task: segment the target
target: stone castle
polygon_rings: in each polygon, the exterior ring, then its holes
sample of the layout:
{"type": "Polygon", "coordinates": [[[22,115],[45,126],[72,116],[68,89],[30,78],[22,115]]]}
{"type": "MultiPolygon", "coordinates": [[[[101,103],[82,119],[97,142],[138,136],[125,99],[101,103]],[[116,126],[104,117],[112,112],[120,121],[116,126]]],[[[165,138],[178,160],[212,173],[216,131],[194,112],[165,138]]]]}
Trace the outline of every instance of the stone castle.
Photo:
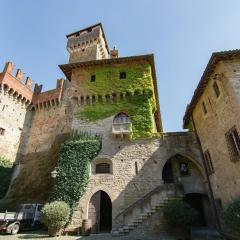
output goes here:
{"type": "MultiPolygon", "coordinates": [[[[25,202],[46,202],[49,197],[52,184],[51,173],[57,166],[57,162],[59,147],[69,136],[72,131],[96,133],[102,135],[102,147],[98,156],[91,161],[91,173],[87,188],[74,211],[72,221],[68,228],[80,228],[84,219],[90,219],[92,223],[92,231],[96,233],[104,231],[111,231],[115,233],[123,233],[150,232],[162,229],[164,224],[157,220],[162,218],[162,207],[166,200],[173,198],[183,198],[199,211],[201,218],[201,224],[205,226],[218,226],[217,215],[218,205],[214,194],[209,176],[206,172],[206,166],[199,138],[194,131],[168,133],[163,131],[158,96],[156,73],[154,62],[154,58],[152,54],[138,56],[119,57],[117,48],[109,49],[103,28],[100,23],[85,29],[67,35],[67,49],[69,53],[69,63],[59,66],[67,79],[58,79],[56,89],[42,92],[42,85],[35,84],[33,89],[31,77],[27,77],[25,83],[23,73],[19,68],[13,76],[13,63],[8,62],[0,76],[0,156],[5,156],[15,163],[14,173],[6,198],[16,203],[25,202]]],[[[191,114],[187,113],[184,119],[185,128],[192,124],[191,114]]]]}

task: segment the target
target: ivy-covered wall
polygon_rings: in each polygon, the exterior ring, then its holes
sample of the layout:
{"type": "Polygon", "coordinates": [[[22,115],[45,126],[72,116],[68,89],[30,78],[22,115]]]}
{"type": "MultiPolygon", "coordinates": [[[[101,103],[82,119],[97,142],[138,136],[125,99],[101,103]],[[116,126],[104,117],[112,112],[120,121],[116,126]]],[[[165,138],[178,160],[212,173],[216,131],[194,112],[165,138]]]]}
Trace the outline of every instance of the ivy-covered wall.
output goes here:
{"type": "Polygon", "coordinates": [[[77,69],[73,71],[72,80],[72,85],[74,85],[75,90],[79,90],[81,94],[88,95],[101,95],[103,96],[107,94],[126,92],[130,92],[134,93],[134,91],[139,90],[144,90],[149,89],[153,90],[152,76],[151,67],[149,63],[134,63],[111,65],[104,66],[104,65],[92,67],[81,69],[77,69]],[[120,72],[126,72],[126,79],[119,79],[120,72]],[[95,75],[96,77],[95,81],[91,83],[91,75],[95,75]]]}
{"type": "Polygon", "coordinates": [[[101,148],[101,140],[98,136],[76,135],[69,140],[64,143],[61,147],[59,155],[58,166],[58,172],[57,177],[55,181],[52,199],[54,200],[58,200],[67,202],[72,209],[75,203],[77,203],[81,197],[84,193],[89,179],[90,173],[90,162],[93,158],[97,156],[101,148]]]}
{"type": "Polygon", "coordinates": [[[123,112],[129,115],[131,119],[133,132],[132,137],[133,139],[153,136],[151,135],[157,131],[155,129],[153,116],[156,110],[156,104],[153,85],[152,73],[150,64],[146,62],[134,62],[136,63],[120,64],[92,67],[81,69],[77,69],[73,71],[71,89],[72,96],[95,96],[97,100],[96,103],[92,105],[82,105],[75,114],[76,117],[89,121],[96,121],[118,114],[119,112],[123,112]],[[102,101],[98,100],[99,96],[105,97],[107,95],[113,95],[114,93],[118,96],[115,100],[109,101],[102,101]],[[126,79],[120,79],[120,72],[126,72],[126,79]],[[127,96],[123,98],[119,97],[122,92],[127,96]],[[95,75],[95,81],[91,81],[91,75],[95,75]]]}

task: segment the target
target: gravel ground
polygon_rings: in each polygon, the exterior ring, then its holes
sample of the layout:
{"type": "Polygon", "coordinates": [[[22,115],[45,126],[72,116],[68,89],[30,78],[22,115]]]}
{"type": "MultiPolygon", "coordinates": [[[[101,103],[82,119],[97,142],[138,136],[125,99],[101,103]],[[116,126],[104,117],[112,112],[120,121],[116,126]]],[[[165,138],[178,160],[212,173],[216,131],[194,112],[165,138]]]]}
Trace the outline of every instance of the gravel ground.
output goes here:
{"type": "Polygon", "coordinates": [[[27,233],[22,233],[12,236],[14,235],[9,235],[1,234],[0,236],[0,240],[10,240],[31,239],[35,240],[39,239],[42,240],[46,239],[67,240],[113,240],[177,240],[174,238],[165,236],[165,237],[154,236],[144,237],[136,237],[136,238],[125,236],[114,237],[109,234],[97,234],[86,237],[80,236],[63,236],[54,238],[48,237],[48,236],[47,232],[25,232],[27,233]]]}

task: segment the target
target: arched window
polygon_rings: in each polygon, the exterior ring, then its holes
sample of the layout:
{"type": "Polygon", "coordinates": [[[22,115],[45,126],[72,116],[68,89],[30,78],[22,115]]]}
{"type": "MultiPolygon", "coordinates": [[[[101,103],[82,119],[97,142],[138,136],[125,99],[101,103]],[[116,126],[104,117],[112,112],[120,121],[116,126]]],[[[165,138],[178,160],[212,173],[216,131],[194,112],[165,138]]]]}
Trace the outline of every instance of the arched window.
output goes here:
{"type": "Polygon", "coordinates": [[[110,164],[106,163],[100,163],[96,165],[96,174],[109,173],[110,173],[110,164]]]}
{"type": "Polygon", "coordinates": [[[123,113],[119,113],[114,117],[113,122],[112,130],[113,134],[130,134],[132,131],[131,120],[129,116],[127,114],[123,113]]]}
{"type": "Polygon", "coordinates": [[[117,114],[114,118],[113,123],[118,124],[127,123],[131,123],[130,117],[126,114],[124,113],[121,113],[117,114]]]}

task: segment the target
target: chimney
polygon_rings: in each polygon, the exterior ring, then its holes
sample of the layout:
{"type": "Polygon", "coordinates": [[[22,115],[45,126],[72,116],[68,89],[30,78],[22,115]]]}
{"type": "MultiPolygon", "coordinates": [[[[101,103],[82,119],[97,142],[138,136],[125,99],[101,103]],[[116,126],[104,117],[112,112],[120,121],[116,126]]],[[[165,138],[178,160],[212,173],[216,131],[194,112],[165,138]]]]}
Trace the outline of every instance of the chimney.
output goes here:
{"type": "Polygon", "coordinates": [[[23,81],[24,77],[24,75],[22,71],[20,70],[22,69],[17,69],[16,76],[16,77],[19,81],[23,81]]]}
{"type": "Polygon", "coordinates": [[[114,47],[110,52],[110,57],[113,58],[118,58],[118,49],[117,51],[116,46],[114,46],[114,47]]]}
{"type": "Polygon", "coordinates": [[[32,84],[33,82],[31,78],[29,77],[27,77],[26,80],[25,85],[30,89],[32,89],[32,84]]]}
{"type": "Polygon", "coordinates": [[[6,62],[4,69],[4,72],[6,72],[10,74],[12,74],[12,73],[14,66],[12,62],[6,62]]]}

